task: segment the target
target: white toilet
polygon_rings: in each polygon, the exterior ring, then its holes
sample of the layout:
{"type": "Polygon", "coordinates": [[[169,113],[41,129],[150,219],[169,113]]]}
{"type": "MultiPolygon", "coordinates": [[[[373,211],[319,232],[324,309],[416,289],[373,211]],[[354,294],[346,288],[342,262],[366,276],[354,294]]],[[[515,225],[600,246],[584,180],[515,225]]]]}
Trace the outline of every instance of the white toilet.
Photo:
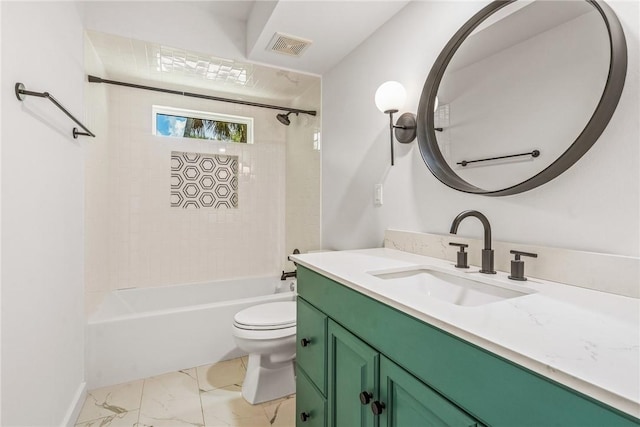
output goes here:
{"type": "Polygon", "coordinates": [[[296,351],[296,301],[287,301],[262,304],[250,307],[239,312],[234,316],[233,333],[235,341],[238,347],[249,354],[247,371],[242,388],[242,395],[249,403],[254,404],[272,400],[295,393],[295,381],[294,362],[296,351]]]}

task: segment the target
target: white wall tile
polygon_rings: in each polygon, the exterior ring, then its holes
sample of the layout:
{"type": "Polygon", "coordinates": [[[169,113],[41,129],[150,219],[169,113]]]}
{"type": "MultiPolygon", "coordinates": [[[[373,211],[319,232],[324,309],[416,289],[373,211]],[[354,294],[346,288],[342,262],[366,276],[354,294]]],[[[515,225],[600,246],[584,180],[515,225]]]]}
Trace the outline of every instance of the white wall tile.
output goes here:
{"type": "Polygon", "coordinates": [[[87,259],[87,270],[93,273],[87,279],[87,289],[96,292],[134,286],[145,287],[213,280],[229,277],[271,275],[277,275],[285,255],[285,142],[287,129],[276,121],[274,111],[209,101],[177,97],[125,88],[108,87],[109,149],[88,158],[87,173],[88,192],[95,207],[87,217],[89,246],[100,247],[105,257],[92,256],[87,259]],[[241,168],[239,172],[239,209],[216,210],[212,209],[188,210],[170,207],[170,151],[197,152],[219,154],[219,148],[226,148],[226,155],[238,156],[241,166],[250,168],[250,176],[241,168]],[[224,144],[216,142],[154,136],[151,132],[151,106],[155,104],[205,111],[252,116],[255,124],[254,144],[224,144]]]}
{"type": "MultiPolygon", "coordinates": [[[[291,254],[296,247],[303,253],[312,250],[317,250],[321,248],[320,235],[320,202],[321,196],[320,173],[320,151],[315,149],[313,145],[314,132],[319,131],[321,118],[318,110],[318,116],[314,117],[306,115],[290,116],[292,124],[287,128],[286,181],[286,253],[291,254]]],[[[320,81],[312,87],[303,95],[296,100],[296,107],[303,109],[319,109],[320,101],[320,81]]],[[[296,267],[285,259],[281,261],[283,270],[291,271],[296,267]]]]}

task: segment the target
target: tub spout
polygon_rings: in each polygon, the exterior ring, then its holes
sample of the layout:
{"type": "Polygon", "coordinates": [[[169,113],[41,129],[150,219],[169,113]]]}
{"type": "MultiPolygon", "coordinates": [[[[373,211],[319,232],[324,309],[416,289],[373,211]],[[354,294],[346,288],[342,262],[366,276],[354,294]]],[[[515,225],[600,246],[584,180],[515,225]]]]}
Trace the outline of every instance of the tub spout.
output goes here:
{"type": "Polygon", "coordinates": [[[282,271],[282,274],[280,280],[284,281],[285,280],[288,278],[292,277],[296,277],[297,271],[288,272],[282,271]]]}

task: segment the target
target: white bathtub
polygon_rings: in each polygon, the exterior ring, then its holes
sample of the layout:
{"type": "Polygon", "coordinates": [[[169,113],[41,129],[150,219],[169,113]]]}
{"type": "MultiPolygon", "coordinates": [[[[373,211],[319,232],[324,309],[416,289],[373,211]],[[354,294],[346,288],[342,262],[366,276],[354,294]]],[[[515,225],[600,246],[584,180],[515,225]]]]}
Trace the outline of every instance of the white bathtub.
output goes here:
{"type": "Polygon", "coordinates": [[[135,288],[114,291],[105,298],[98,310],[88,321],[87,340],[87,384],[89,389],[126,382],[132,380],[216,362],[244,355],[236,346],[231,331],[234,314],[240,310],[253,305],[269,302],[295,300],[295,292],[290,290],[295,284],[295,278],[282,281],[277,277],[226,280],[206,283],[146,288],[135,288]]]}

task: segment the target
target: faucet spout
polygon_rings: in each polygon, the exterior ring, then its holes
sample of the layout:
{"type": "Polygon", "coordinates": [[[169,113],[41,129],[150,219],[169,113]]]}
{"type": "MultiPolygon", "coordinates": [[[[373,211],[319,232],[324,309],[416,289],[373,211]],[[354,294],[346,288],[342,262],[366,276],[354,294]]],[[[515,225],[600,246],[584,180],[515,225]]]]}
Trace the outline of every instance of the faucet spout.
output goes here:
{"type": "Polygon", "coordinates": [[[482,267],[480,271],[482,273],[493,274],[497,273],[494,269],[494,252],[491,246],[491,227],[487,217],[478,211],[474,210],[468,210],[460,213],[453,221],[450,230],[450,234],[457,234],[458,227],[463,220],[468,217],[475,217],[482,222],[484,233],[484,248],[482,251],[482,267]]]}
{"type": "Polygon", "coordinates": [[[285,272],[283,269],[282,274],[280,280],[284,281],[285,280],[288,278],[295,277],[297,277],[297,270],[295,270],[291,272],[285,272]]]}
{"type": "Polygon", "coordinates": [[[491,250],[491,227],[489,222],[486,216],[478,211],[474,210],[468,210],[460,213],[454,220],[451,226],[450,233],[453,234],[457,234],[457,232],[459,225],[462,221],[464,219],[471,216],[475,217],[480,220],[483,226],[484,230],[484,250],[491,250]]]}

